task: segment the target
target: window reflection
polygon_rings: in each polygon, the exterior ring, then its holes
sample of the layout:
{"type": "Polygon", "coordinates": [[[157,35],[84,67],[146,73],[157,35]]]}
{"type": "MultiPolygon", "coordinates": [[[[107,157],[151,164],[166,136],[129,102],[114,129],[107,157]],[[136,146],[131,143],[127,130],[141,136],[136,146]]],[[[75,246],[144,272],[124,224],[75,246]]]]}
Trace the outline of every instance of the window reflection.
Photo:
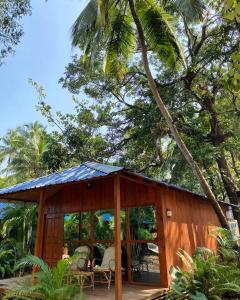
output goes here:
{"type": "Polygon", "coordinates": [[[67,240],[79,240],[80,236],[80,227],[79,229],[80,223],[80,214],[78,213],[72,213],[64,216],[64,239],[67,240]]]}
{"type": "Polygon", "coordinates": [[[139,207],[131,208],[130,211],[130,227],[131,239],[134,240],[154,240],[156,237],[156,225],[155,212],[155,208],[151,206],[146,206],[144,207],[139,207]]]}

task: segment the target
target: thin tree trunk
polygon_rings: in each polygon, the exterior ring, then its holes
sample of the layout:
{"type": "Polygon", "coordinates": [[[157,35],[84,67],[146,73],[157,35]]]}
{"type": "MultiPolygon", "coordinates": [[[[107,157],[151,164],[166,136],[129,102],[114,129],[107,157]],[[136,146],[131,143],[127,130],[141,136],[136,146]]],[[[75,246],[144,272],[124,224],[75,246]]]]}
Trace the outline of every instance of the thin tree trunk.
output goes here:
{"type": "Polygon", "coordinates": [[[142,58],[144,67],[149,84],[154,98],[162,114],[165,119],[168,126],[174,139],[181,151],[183,155],[199,179],[202,187],[207,197],[211,203],[220,221],[221,225],[225,228],[229,229],[229,225],[221,208],[206,180],[200,169],[198,165],[194,160],[191,154],[182,139],[176,127],[170,114],[161,98],[156,85],[149,66],[147,51],[147,47],[143,30],[141,23],[136,12],[135,7],[133,0],[129,0],[129,4],[131,12],[133,18],[138,32],[139,38],[142,54],[142,58]]]}
{"type": "Polygon", "coordinates": [[[235,175],[238,179],[239,177],[239,173],[236,162],[234,153],[233,149],[230,149],[230,151],[232,162],[232,166],[235,173],[235,175]]]}
{"type": "MultiPolygon", "coordinates": [[[[239,205],[240,203],[239,199],[238,199],[236,187],[234,182],[232,176],[226,157],[225,158],[225,153],[223,149],[221,149],[221,151],[220,156],[216,159],[221,176],[224,187],[227,193],[229,199],[231,204],[239,205]]],[[[238,221],[240,225],[240,216],[238,210],[234,209],[233,211],[234,215],[234,218],[238,220],[238,221]]]]}

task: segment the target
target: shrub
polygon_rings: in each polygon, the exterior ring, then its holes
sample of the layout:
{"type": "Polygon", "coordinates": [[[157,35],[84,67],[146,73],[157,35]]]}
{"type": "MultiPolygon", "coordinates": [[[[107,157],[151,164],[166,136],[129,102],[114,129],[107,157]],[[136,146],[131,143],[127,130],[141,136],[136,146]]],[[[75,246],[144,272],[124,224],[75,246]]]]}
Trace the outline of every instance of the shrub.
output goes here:
{"type": "Polygon", "coordinates": [[[218,300],[231,298],[232,299],[239,299],[240,293],[240,251],[239,247],[229,231],[223,229],[219,229],[217,239],[219,243],[219,252],[217,256],[213,251],[206,248],[198,248],[195,252],[192,257],[182,250],[181,249],[178,253],[185,266],[184,270],[178,267],[172,268],[171,273],[172,277],[171,290],[166,299],[186,299],[186,295],[187,293],[190,300],[218,300]]]}

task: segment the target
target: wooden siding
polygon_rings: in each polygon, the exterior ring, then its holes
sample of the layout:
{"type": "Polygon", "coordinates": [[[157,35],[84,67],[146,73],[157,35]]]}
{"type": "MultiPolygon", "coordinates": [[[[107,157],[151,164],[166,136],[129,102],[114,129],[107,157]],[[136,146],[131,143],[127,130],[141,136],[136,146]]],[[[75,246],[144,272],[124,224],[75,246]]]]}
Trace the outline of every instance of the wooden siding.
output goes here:
{"type": "MultiPolygon", "coordinates": [[[[128,178],[124,176],[121,179],[121,208],[150,205],[155,205],[156,209],[158,236],[159,256],[161,269],[161,282],[163,286],[167,286],[170,279],[168,273],[169,268],[173,265],[182,265],[176,253],[180,247],[191,254],[198,246],[204,246],[213,249],[217,247],[215,239],[210,234],[212,229],[219,225],[218,219],[211,206],[206,199],[181,191],[157,184],[134,178],[128,178]],[[172,209],[172,217],[168,218],[166,215],[166,209],[172,209]]],[[[45,218],[46,222],[45,228],[44,251],[44,259],[51,265],[61,258],[63,242],[63,216],[67,213],[81,211],[105,209],[114,209],[114,187],[113,176],[95,181],[91,179],[90,186],[87,182],[66,186],[46,200],[45,218]]]]}
{"type": "MultiPolygon", "coordinates": [[[[164,227],[167,261],[167,269],[169,270],[171,266],[177,266],[184,267],[178,255],[175,255],[179,249],[182,249],[191,255],[197,247],[206,247],[217,251],[217,242],[213,235],[215,230],[220,224],[217,216],[207,199],[195,196],[185,192],[178,191],[171,189],[166,189],[161,192],[162,196],[164,216],[163,214],[164,222],[164,227]],[[168,208],[172,211],[172,217],[168,218],[165,213],[168,208]]],[[[170,282],[170,275],[169,280],[170,282]]]]}

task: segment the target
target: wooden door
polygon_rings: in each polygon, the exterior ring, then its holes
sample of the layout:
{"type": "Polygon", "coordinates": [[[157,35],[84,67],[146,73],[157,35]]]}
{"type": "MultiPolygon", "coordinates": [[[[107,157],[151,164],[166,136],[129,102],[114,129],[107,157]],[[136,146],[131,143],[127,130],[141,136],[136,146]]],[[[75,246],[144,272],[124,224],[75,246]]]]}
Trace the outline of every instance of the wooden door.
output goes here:
{"type": "Polygon", "coordinates": [[[45,262],[49,264],[49,266],[55,266],[58,260],[60,260],[62,256],[63,242],[64,231],[63,218],[63,214],[51,214],[46,216],[45,231],[44,237],[44,241],[43,258],[45,262]]]}

